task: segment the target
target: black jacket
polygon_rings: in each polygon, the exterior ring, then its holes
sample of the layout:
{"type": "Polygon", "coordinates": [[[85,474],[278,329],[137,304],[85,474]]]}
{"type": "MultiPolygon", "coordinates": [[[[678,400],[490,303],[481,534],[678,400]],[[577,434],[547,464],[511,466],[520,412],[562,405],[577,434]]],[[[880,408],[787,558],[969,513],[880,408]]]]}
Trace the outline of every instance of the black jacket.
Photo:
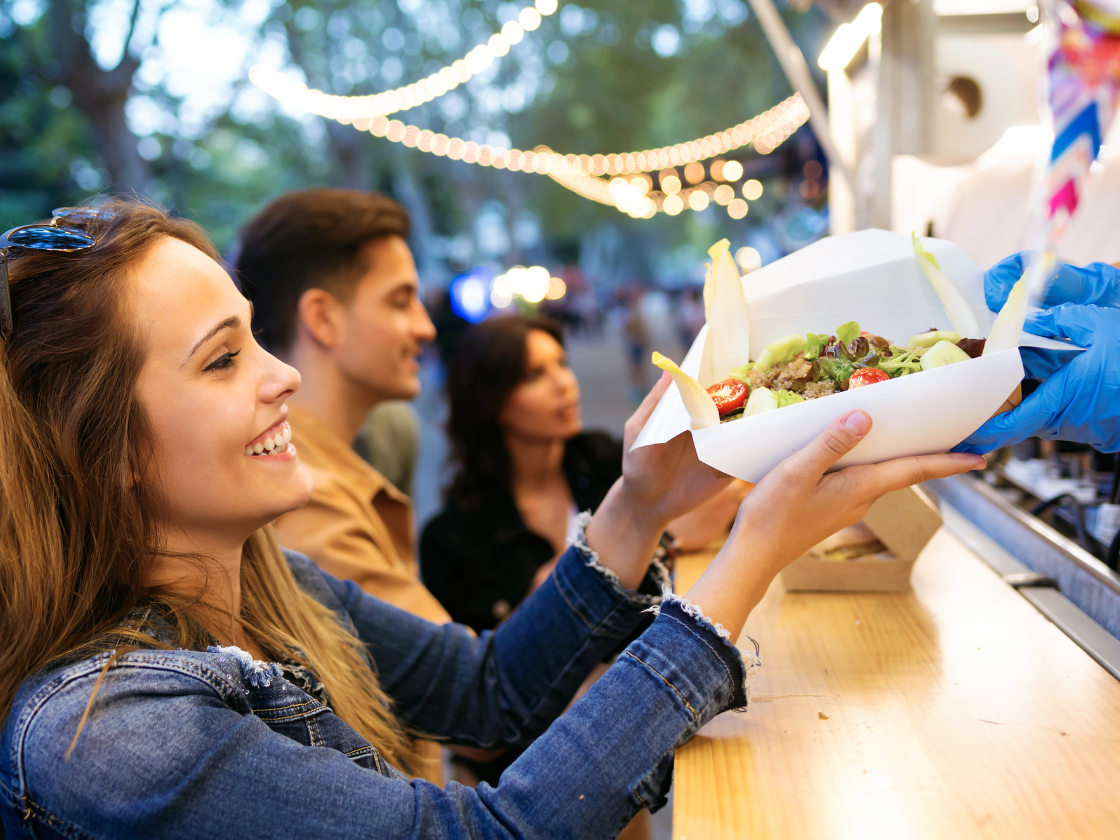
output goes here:
{"type": "MultiPolygon", "coordinates": [[[[450,499],[441,512],[424,527],[420,543],[420,562],[423,581],[454,619],[479,631],[493,628],[527,596],[536,571],[555,556],[549,540],[529,530],[523,521],[509,489],[486,496],[466,511],[450,499]]],[[[622,443],[606,434],[594,432],[577,435],[566,443],[563,467],[575,504],[580,511],[596,509],[613,483],[621,476],[622,443]]]]}

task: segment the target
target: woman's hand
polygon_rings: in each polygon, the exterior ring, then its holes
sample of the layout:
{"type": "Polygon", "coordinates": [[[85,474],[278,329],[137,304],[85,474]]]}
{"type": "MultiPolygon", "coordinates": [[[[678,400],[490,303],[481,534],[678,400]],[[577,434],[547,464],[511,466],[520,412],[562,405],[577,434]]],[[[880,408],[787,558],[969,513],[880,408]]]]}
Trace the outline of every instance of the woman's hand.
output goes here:
{"type": "Polygon", "coordinates": [[[872,465],[851,467],[826,475],[826,471],[865,436],[872,426],[870,416],[858,410],[833,421],[813,442],[781,463],[758,484],[742,503],[729,539],[687,597],[712,620],[723,625],[736,638],[746,619],[779,571],[818,542],[863,518],[875,500],[888,492],[926,481],[982,468],[986,462],[980,455],[952,454],[907,457],[872,465]]]}
{"type": "Polygon", "coordinates": [[[721,541],[725,538],[742,502],[755,485],[738,479],[733,479],[731,484],[699,507],[671,521],[667,529],[677,541],[680,550],[684,552],[698,551],[707,548],[717,539],[721,541]]]}
{"type": "Polygon", "coordinates": [[[701,505],[730,484],[730,477],[718,478],[713,470],[698,460],[690,434],[685,433],[664,444],[646,446],[631,452],[632,445],[670,383],[672,378],[665,373],[625,425],[624,440],[623,475],[610,490],[587,528],[588,545],[598,553],[603,564],[618,574],[622,585],[632,589],[639,585],[647,570],[659,537],[671,520],[701,505]]]}
{"type": "Polygon", "coordinates": [[[665,444],[647,446],[631,451],[631,447],[672,381],[669,373],[663,373],[660,379],[624,426],[623,486],[629,498],[645,506],[665,524],[703,504],[729,485],[732,478],[725,476],[720,479],[712,468],[700,462],[697,457],[691,434],[683,433],[665,444]]]}

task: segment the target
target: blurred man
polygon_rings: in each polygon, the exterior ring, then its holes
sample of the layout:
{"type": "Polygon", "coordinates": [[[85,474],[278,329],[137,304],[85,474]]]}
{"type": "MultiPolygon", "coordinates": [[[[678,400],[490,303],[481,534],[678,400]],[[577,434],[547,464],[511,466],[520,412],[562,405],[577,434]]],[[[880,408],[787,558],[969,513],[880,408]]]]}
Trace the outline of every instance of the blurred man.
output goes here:
{"type": "Polygon", "coordinates": [[[241,232],[235,268],[245,293],[255,306],[254,320],[263,346],[299,370],[304,382],[288,401],[294,441],[316,484],[309,505],[278,520],[277,529],[282,544],[307,554],[332,575],[355,581],[367,592],[434,622],[449,621],[447,613],[419,580],[412,544],[411,501],[359,456],[352,448],[371,409],[380,402],[416,398],[420,390],[418,357],[424,344],[436,333],[418,296],[419,284],[414,260],[406,242],[410,221],[402,206],[376,193],[320,188],[286,194],[265,207],[241,232]]]}

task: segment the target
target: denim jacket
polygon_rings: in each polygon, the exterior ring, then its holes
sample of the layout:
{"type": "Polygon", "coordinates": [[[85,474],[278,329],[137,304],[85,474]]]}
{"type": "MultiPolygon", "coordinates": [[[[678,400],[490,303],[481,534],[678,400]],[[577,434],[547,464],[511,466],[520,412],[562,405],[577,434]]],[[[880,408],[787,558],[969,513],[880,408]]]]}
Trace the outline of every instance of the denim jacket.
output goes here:
{"type": "Polygon", "coordinates": [[[675,749],[720,711],[746,706],[746,665],[735,647],[688,603],[670,596],[658,606],[659,616],[573,708],[558,718],[586,674],[634,628],[655,599],[624,589],[587,547],[576,544],[563,555],[552,577],[499,628],[476,637],[460,625],[433,625],[321,572],[301,555],[287,554],[299,584],[331,609],[368,645],[380,680],[406,727],[431,737],[484,749],[533,743],[494,786],[443,788],[404,776],[327,707],[283,678],[276,666],[254,661],[237,648],[129,652],[106,674],[85,729],[66,755],[107,654],[45,668],[25,681],[0,732],[0,822],[8,838],[244,837],[251,836],[402,838],[613,838],[640,808],[664,804],[675,749]]]}

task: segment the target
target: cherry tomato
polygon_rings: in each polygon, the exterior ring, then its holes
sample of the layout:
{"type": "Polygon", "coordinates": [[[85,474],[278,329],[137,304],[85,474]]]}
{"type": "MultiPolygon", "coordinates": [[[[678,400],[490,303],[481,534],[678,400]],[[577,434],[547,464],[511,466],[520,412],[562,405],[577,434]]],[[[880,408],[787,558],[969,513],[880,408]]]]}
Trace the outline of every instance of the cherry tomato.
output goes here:
{"type": "Polygon", "coordinates": [[[851,376],[849,380],[849,389],[869,385],[888,380],[890,377],[886,372],[880,369],[867,367],[856,370],[851,376]]]}
{"type": "Polygon", "coordinates": [[[720,415],[724,415],[743,406],[749,394],[749,388],[747,384],[739,380],[731,378],[718,383],[707,389],[713,400],[720,415]]]}

